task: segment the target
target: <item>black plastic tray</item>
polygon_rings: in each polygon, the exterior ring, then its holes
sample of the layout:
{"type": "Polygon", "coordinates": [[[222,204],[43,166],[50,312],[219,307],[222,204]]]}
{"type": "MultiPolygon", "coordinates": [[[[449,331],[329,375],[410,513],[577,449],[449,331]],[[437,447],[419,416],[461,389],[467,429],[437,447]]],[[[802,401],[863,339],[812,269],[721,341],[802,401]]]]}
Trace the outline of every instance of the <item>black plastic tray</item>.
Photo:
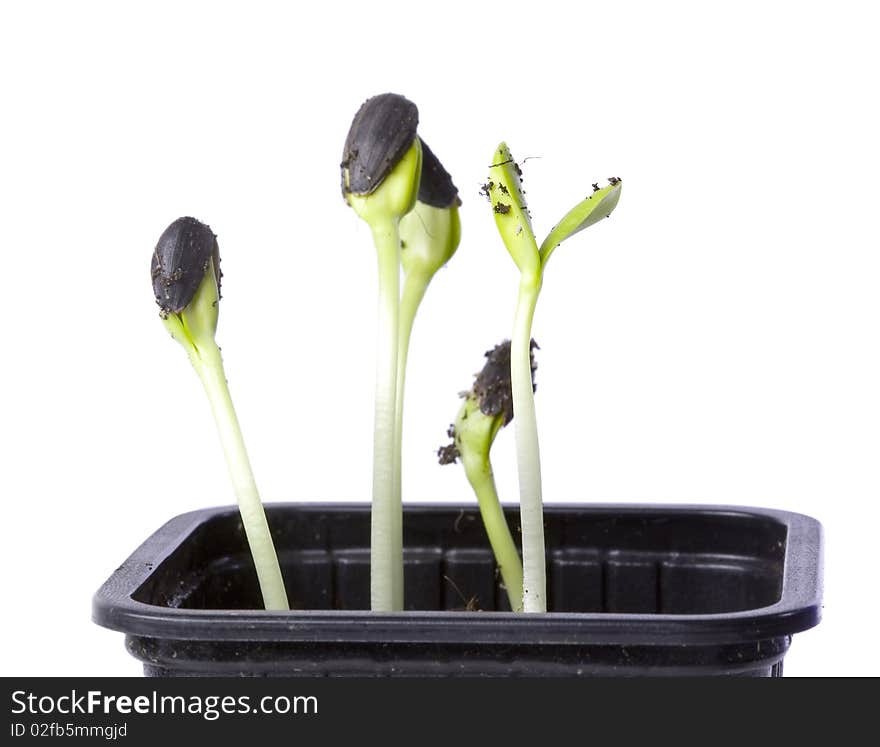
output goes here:
{"type": "MultiPolygon", "coordinates": [[[[178,516],[159,529],[111,577],[94,596],[93,620],[100,625],[125,633],[128,651],[143,662],[146,675],[552,676],[739,675],[779,676],[793,634],[817,625],[821,611],[822,540],[820,523],[800,514],[756,508],[699,506],[553,505],[545,506],[549,611],[545,616],[510,613],[476,506],[408,504],[404,522],[406,613],[369,613],[369,504],[269,504],[267,512],[294,612],[261,611],[258,587],[236,507],[209,509],[178,516]]],[[[509,525],[518,527],[518,509],[507,507],[509,525]]]]}

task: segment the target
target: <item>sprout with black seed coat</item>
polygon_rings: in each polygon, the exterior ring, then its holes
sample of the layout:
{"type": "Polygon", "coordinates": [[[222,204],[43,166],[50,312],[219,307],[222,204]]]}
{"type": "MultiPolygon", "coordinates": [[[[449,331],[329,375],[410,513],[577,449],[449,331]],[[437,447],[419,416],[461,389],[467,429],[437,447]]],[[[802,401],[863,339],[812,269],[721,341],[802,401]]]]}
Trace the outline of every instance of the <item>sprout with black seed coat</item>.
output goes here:
{"type": "Polygon", "coordinates": [[[394,452],[396,443],[396,402],[398,391],[400,304],[400,221],[414,206],[418,195],[422,158],[421,144],[417,135],[418,111],[413,103],[396,94],[383,94],[367,100],[355,114],[345,143],[341,165],[341,185],[344,199],[370,227],[377,252],[379,285],[378,332],[374,425],[371,527],[371,608],[376,611],[399,611],[403,606],[402,504],[395,490],[397,465],[394,452]]]}
{"type": "Polygon", "coordinates": [[[388,93],[368,99],[356,113],[345,143],[341,165],[341,183],[344,199],[371,228],[379,262],[379,349],[377,353],[371,534],[371,608],[378,611],[403,609],[402,516],[401,474],[404,389],[409,342],[416,313],[433,275],[454,255],[460,241],[459,198],[451,177],[431,150],[417,134],[419,120],[417,106],[400,95],[388,93]],[[401,290],[401,267],[405,276],[401,290]]]}
{"type": "Polygon", "coordinates": [[[220,294],[219,246],[210,227],[188,216],[173,222],[162,234],[154,250],[151,263],[151,276],[154,293],[164,325],[185,350],[208,395],[241,514],[243,525],[254,562],[265,608],[272,610],[288,610],[288,601],[275,550],[229,391],[219,348],[215,340],[220,294]]]}
{"type": "MultiPolygon", "coordinates": [[[[460,458],[467,478],[477,498],[483,522],[513,611],[521,612],[523,608],[523,570],[520,558],[498,497],[490,456],[490,452],[498,432],[514,418],[510,373],[510,341],[506,340],[485,353],[486,363],[476,378],[470,391],[461,393],[463,400],[455,421],[446,433],[453,441],[437,450],[440,465],[454,463],[460,458]]],[[[536,367],[533,351],[539,347],[531,340],[532,391],[536,367]]]]}

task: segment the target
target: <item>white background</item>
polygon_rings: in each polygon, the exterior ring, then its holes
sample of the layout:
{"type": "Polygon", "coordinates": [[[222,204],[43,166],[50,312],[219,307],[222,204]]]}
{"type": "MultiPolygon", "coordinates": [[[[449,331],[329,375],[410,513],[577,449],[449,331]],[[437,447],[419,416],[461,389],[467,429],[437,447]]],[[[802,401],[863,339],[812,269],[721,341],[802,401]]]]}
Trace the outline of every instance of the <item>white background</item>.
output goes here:
{"type": "MultiPolygon", "coordinates": [[[[413,338],[406,416],[405,497],[410,500],[472,500],[460,467],[438,468],[433,454],[487,348],[510,334],[518,275],[477,192],[496,144],[505,138],[524,167],[538,238],[598,180],[619,175],[626,185],[616,215],[560,247],[548,269],[533,331],[540,349],[537,400],[547,501],[700,502],[778,507],[810,514],[826,529],[825,619],[817,629],[797,636],[785,663],[787,675],[876,675],[880,658],[871,638],[880,609],[876,595],[880,430],[877,88],[878,52],[866,3],[552,2],[536,3],[218,3],[4,3],[0,16],[0,255],[3,638],[3,675],[138,675],[140,666],[124,652],[122,636],[90,623],[90,595],[147,535],[177,512],[233,501],[206,400],[184,354],[159,323],[147,269],[154,243],[169,221],[193,214],[218,232],[225,275],[218,341],[265,501],[366,499],[369,495],[376,274],[368,230],[340,198],[338,164],[351,117],[365,97],[385,91],[404,93],[420,107],[420,131],[453,175],[463,198],[463,246],[429,289],[413,338]]],[[[500,435],[494,455],[503,499],[517,498],[511,428],[500,435]]]]}

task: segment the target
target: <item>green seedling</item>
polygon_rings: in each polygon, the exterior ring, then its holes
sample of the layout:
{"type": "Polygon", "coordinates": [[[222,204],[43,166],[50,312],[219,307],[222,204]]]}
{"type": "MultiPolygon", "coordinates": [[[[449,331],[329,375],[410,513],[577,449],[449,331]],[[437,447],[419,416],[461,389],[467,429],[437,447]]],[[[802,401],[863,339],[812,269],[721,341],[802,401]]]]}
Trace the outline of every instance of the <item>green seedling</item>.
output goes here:
{"type": "Polygon", "coordinates": [[[346,141],[341,165],[343,197],[371,229],[379,263],[379,306],[373,458],[373,480],[371,530],[371,609],[378,611],[403,610],[402,504],[401,471],[404,390],[408,349],[416,313],[433,275],[451,258],[460,241],[459,198],[452,180],[432,151],[417,135],[418,113],[415,104],[396,94],[383,94],[367,100],[355,115],[346,141]],[[401,265],[404,275],[402,292],[400,283],[401,265]]]}
{"type": "Polygon", "coordinates": [[[341,166],[343,196],[356,213],[370,226],[378,258],[379,297],[375,387],[371,532],[371,608],[375,611],[402,610],[403,601],[402,505],[394,490],[396,465],[394,457],[400,313],[400,220],[415,206],[421,173],[422,149],[417,135],[418,111],[413,103],[396,94],[383,94],[367,100],[354,117],[345,145],[341,166]]]}
{"type": "Polygon", "coordinates": [[[547,261],[557,246],[572,235],[610,215],[619,200],[622,183],[619,178],[610,178],[607,186],[594,185],[593,192],[568,212],[551,231],[539,247],[536,241],[522,186],[522,171],[505,143],[501,143],[495,152],[483,192],[490,200],[497,227],[507,249],[521,273],[511,346],[511,380],[513,407],[516,417],[515,428],[521,516],[523,556],[523,608],[525,612],[546,612],[546,579],[539,443],[531,375],[531,327],[547,261]]]}
{"type": "Polygon", "coordinates": [[[423,158],[418,198],[412,211],[402,218],[400,224],[401,246],[401,260],[404,276],[399,322],[395,437],[394,452],[395,468],[394,473],[393,494],[396,504],[401,500],[404,393],[408,352],[414,321],[420,304],[433,277],[452,257],[459,245],[461,233],[459,210],[461,202],[451,177],[425,142],[421,141],[423,158]]]}
{"type": "MultiPolygon", "coordinates": [[[[521,561],[498,497],[490,456],[491,448],[499,431],[512,420],[514,414],[510,374],[510,341],[505,341],[485,354],[487,361],[470,390],[461,394],[463,401],[455,421],[446,432],[453,442],[439,449],[438,456],[441,465],[461,460],[467,478],[475,492],[486,531],[513,611],[523,611],[523,570],[521,561]]],[[[533,391],[535,364],[533,351],[538,345],[531,340],[531,373],[533,391]]]]}
{"type": "Polygon", "coordinates": [[[185,350],[207,393],[225,455],[248,543],[253,557],[265,608],[269,610],[288,610],[288,601],[275,550],[229,391],[220,351],[215,339],[218,317],[220,290],[219,250],[216,237],[208,226],[190,217],[184,217],[173,222],[161,235],[152,256],[151,273],[154,292],[164,326],[185,350]]]}

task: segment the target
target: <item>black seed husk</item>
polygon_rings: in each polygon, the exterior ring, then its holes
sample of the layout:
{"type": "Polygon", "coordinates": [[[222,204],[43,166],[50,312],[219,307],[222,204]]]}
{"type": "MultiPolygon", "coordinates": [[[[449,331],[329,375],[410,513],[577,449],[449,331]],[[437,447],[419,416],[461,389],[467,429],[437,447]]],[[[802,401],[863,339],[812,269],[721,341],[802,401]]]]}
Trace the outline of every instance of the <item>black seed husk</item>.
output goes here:
{"type": "MultiPolygon", "coordinates": [[[[490,417],[503,414],[503,426],[509,425],[514,416],[510,368],[510,352],[511,344],[509,340],[505,340],[484,354],[487,360],[482,370],[477,374],[471,391],[462,393],[462,397],[476,397],[481,412],[490,417]]],[[[453,443],[440,447],[437,452],[440,465],[454,463],[460,455],[456,430],[453,423],[447,433],[453,443]]],[[[535,373],[537,366],[533,351],[540,348],[532,338],[530,342],[530,360],[533,392],[536,388],[535,373]]]]}
{"type": "Polygon", "coordinates": [[[182,217],[172,222],[161,235],[152,256],[151,273],[154,295],[163,315],[180,312],[188,306],[202,281],[212,259],[219,290],[220,279],[218,242],[209,226],[191,217],[182,217]]]}
{"type": "Polygon", "coordinates": [[[370,194],[380,185],[409,149],[417,136],[418,112],[417,106],[399,94],[386,93],[370,98],[360,107],[353,120],[346,140],[341,164],[343,197],[348,193],[359,194],[370,194]],[[345,181],[345,170],[348,170],[348,186],[345,181]]]}
{"type": "Polygon", "coordinates": [[[450,175],[424,140],[420,138],[422,150],[422,167],[420,184],[418,196],[419,201],[430,206],[440,208],[447,208],[461,204],[457,190],[450,175]]]}
{"type": "MultiPolygon", "coordinates": [[[[493,416],[503,413],[505,427],[514,417],[510,369],[510,353],[511,343],[506,340],[485,353],[487,360],[483,368],[476,377],[472,391],[478,400],[481,412],[486,415],[493,416]]],[[[534,375],[537,367],[533,351],[539,347],[535,341],[531,339],[530,346],[531,369],[533,392],[535,388],[534,375]]]]}

